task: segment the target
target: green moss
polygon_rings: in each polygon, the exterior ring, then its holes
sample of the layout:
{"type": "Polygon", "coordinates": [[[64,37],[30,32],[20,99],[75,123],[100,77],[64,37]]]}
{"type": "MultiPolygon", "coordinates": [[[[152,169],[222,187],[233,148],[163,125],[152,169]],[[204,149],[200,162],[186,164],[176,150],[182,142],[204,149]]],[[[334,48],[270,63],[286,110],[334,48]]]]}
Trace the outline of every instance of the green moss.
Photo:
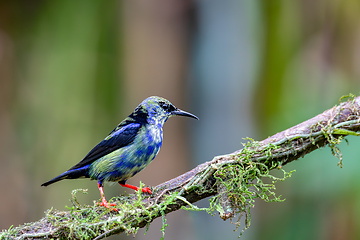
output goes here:
{"type": "MultiPolygon", "coordinates": [[[[154,218],[161,216],[163,224],[161,230],[163,239],[165,234],[166,222],[165,214],[170,206],[181,201],[187,205],[181,209],[195,211],[206,211],[213,216],[218,211],[223,219],[231,219],[239,228],[241,217],[244,217],[245,223],[244,230],[251,226],[251,210],[255,205],[256,198],[266,202],[281,202],[285,200],[276,194],[276,184],[289,178],[294,171],[287,172],[282,169],[282,164],[288,162],[286,153],[302,153],[306,144],[316,146],[325,139],[335,157],[339,158],[339,165],[342,166],[342,155],[338,145],[347,135],[360,136],[359,132],[348,130],[349,126],[360,122],[356,116],[351,116],[345,121],[338,122],[337,115],[329,122],[319,122],[310,127],[310,132],[286,137],[270,144],[264,146],[250,138],[243,144],[244,148],[236,154],[215,157],[210,166],[205,164],[206,168],[191,178],[179,192],[163,189],[157,191],[163,191],[156,200],[147,201],[150,197],[139,190],[136,195],[120,196],[110,200],[116,203],[119,213],[102,207],[98,207],[95,202],[93,206],[82,206],[77,199],[77,193],[87,193],[82,189],[73,190],[71,202],[74,206],[68,207],[69,212],[62,212],[50,209],[42,220],[15,228],[11,227],[7,230],[0,233],[0,239],[8,239],[16,236],[24,229],[30,229],[27,234],[30,240],[34,236],[46,239],[48,234],[60,229],[56,238],[85,239],[110,235],[124,231],[128,234],[136,234],[140,226],[149,225],[154,218]],[[189,193],[195,191],[200,194],[215,195],[209,199],[209,208],[200,208],[188,201],[185,197],[185,192],[189,193]],[[40,227],[45,228],[45,232],[40,233],[36,232],[40,227]],[[273,174],[280,172],[274,170],[280,170],[282,176],[278,177],[273,174]],[[204,185],[211,182],[212,186],[204,185]],[[281,159],[277,161],[273,159],[281,159]]],[[[145,186],[140,182],[140,187],[145,186]]]]}
{"type": "MultiPolygon", "coordinates": [[[[244,148],[237,154],[225,156],[229,161],[220,161],[211,165],[188,183],[180,192],[174,192],[164,195],[159,203],[154,202],[150,204],[144,201],[144,197],[139,190],[134,201],[125,196],[118,197],[114,199],[118,208],[122,210],[117,215],[119,221],[114,221],[103,229],[99,229],[101,232],[123,230],[129,234],[136,234],[138,223],[146,221],[149,224],[155,217],[162,216],[163,221],[163,225],[161,229],[164,238],[166,225],[165,211],[168,206],[177,202],[175,201],[183,201],[187,206],[181,209],[196,211],[206,211],[213,216],[217,210],[224,219],[231,218],[238,228],[240,225],[240,219],[244,216],[245,223],[244,230],[251,226],[251,210],[255,205],[255,200],[259,199],[266,202],[281,202],[285,200],[275,193],[277,182],[286,180],[294,171],[287,172],[281,168],[283,160],[277,162],[273,160],[276,153],[280,147],[286,150],[290,150],[294,147],[292,144],[294,140],[302,141],[309,140],[314,144],[319,137],[324,137],[328,143],[334,156],[340,159],[339,163],[340,167],[342,163],[342,154],[337,145],[342,141],[344,135],[360,135],[356,132],[353,132],[345,129],[341,129],[341,125],[335,125],[318,123],[312,127],[310,134],[296,135],[265,146],[260,146],[259,142],[254,141],[253,139],[247,138],[247,142],[243,144],[244,148]],[[185,191],[189,192],[196,191],[201,194],[207,191],[214,191],[214,189],[209,190],[203,187],[203,182],[214,176],[218,194],[209,199],[210,203],[208,208],[199,208],[195,205],[187,201],[182,195],[185,191]],[[271,172],[275,169],[282,171],[282,177],[277,177],[271,172]],[[238,218],[234,221],[234,217],[238,218]]],[[[95,210],[86,213],[87,217],[86,220],[76,217],[79,213],[75,210],[70,211],[74,221],[86,223],[90,222],[93,223],[104,216],[95,210]]],[[[70,235],[82,239],[97,233],[93,231],[88,231],[80,225],[75,229],[69,229],[70,235]],[[81,230],[81,235],[75,235],[81,230]]],[[[73,194],[73,202],[78,203],[76,199],[76,194],[73,194]]],[[[110,211],[101,213],[104,214],[111,214],[110,211]]],[[[92,209],[96,209],[94,205],[92,209]]]]}
{"type": "Polygon", "coordinates": [[[0,233],[0,240],[11,239],[11,237],[16,236],[17,234],[17,229],[13,227],[13,225],[8,228],[10,229],[5,230],[0,233]]]}
{"type": "Polygon", "coordinates": [[[355,101],[356,95],[355,95],[351,93],[350,93],[346,95],[342,95],[344,96],[340,97],[339,102],[340,105],[342,102],[346,102],[350,100],[353,102],[355,101]]]}
{"type": "MultiPolygon", "coordinates": [[[[281,196],[277,196],[275,192],[276,189],[275,184],[279,181],[283,181],[291,176],[292,172],[287,172],[280,168],[283,173],[283,177],[277,177],[271,174],[270,170],[279,167],[280,163],[271,165],[271,167],[267,166],[266,162],[258,162],[252,161],[254,154],[259,146],[257,142],[250,140],[244,147],[243,151],[237,155],[238,164],[231,164],[224,166],[216,171],[214,175],[218,186],[223,186],[226,188],[226,192],[215,196],[210,199],[210,207],[206,210],[211,214],[213,214],[215,210],[219,212],[221,217],[223,213],[229,216],[238,216],[238,220],[234,222],[238,228],[240,225],[240,220],[242,216],[245,216],[245,223],[244,230],[251,226],[251,214],[250,209],[254,207],[255,199],[260,199],[266,202],[282,202],[281,196]],[[226,200],[222,199],[222,194],[225,194],[226,200]],[[227,204],[223,204],[225,200],[227,204]]],[[[273,150],[279,147],[272,144],[262,150],[269,159],[273,150]]]]}

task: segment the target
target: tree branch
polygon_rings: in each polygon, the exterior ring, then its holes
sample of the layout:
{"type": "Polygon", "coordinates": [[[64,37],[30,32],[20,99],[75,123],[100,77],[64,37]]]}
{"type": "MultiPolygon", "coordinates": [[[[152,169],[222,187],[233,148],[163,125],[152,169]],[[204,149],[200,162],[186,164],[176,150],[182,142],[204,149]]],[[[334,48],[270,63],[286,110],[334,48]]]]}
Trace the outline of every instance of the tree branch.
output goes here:
{"type": "Polygon", "coordinates": [[[140,192],[131,195],[118,197],[112,200],[118,205],[118,212],[108,210],[102,207],[92,206],[81,207],[73,197],[74,207],[69,211],[48,210],[46,216],[38,221],[4,231],[0,235],[0,239],[6,238],[25,239],[63,238],[80,239],[101,239],[111,235],[123,232],[130,233],[136,233],[137,229],[147,225],[157,218],[181,208],[196,210],[202,210],[192,204],[198,201],[211,196],[210,207],[205,210],[212,212],[216,208],[224,220],[234,217],[235,213],[249,214],[247,209],[255,198],[260,198],[266,201],[281,201],[271,190],[275,185],[262,183],[261,178],[270,177],[275,182],[286,178],[289,174],[285,173],[284,178],[277,178],[269,174],[270,169],[279,169],[283,166],[325,145],[329,145],[334,155],[340,159],[339,164],[341,165],[342,156],[337,144],[347,135],[359,135],[360,127],[360,97],[356,97],[338,105],[304,122],[272,136],[260,142],[249,140],[242,149],[226,155],[218,156],[177,177],[159,185],[153,188],[153,195],[149,196],[140,192]]]}

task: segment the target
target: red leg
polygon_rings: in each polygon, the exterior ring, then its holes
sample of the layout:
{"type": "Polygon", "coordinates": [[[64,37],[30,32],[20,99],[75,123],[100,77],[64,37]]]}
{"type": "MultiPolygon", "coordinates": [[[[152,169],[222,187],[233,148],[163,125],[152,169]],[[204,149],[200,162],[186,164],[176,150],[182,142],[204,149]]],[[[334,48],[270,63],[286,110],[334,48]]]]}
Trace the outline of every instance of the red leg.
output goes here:
{"type": "MultiPolygon", "coordinates": [[[[129,188],[135,190],[136,192],[139,188],[135,186],[128,184],[119,182],[119,183],[121,186],[129,188]]],[[[147,188],[142,188],[142,192],[152,194],[152,193],[149,187],[145,187],[147,188]]]]}
{"type": "MultiPolygon", "coordinates": [[[[116,204],[112,203],[108,203],[106,200],[103,189],[102,185],[99,183],[98,182],[98,186],[101,196],[101,198],[102,202],[98,204],[100,205],[98,206],[105,206],[103,207],[109,208],[109,206],[116,206],[116,204]]],[[[116,210],[118,209],[114,208],[111,210],[118,211],[116,210]]]]}

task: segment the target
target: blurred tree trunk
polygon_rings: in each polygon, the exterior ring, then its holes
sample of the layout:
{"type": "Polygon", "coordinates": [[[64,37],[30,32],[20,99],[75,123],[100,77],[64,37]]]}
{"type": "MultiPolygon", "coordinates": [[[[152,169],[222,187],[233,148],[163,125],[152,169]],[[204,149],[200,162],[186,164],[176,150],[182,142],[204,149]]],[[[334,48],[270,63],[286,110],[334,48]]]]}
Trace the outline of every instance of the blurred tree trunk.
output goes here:
{"type": "Polygon", "coordinates": [[[0,207],[0,228],[7,228],[13,224],[34,220],[43,215],[45,209],[53,205],[61,209],[68,204],[72,188],[84,188],[92,186],[94,190],[83,199],[89,203],[99,197],[95,183],[87,181],[76,183],[71,181],[60,184],[53,188],[41,188],[40,184],[67,169],[78,161],[119,122],[120,103],[119,98],[119,82],[118,57],[119,51],[113,51],[118,47],[117,32],[121,30],[114,18],[119,5],[118,1],[108,1],[105,6],[99,1],[58,1],[54,2],[42,1],[31,1],[33,2],[19,4],[15,2],[0,3],[0,131],[0,164],[0,179],[5,183],[2,188],[4,193],[0,207]]]}
{"type": "Polygon", "coordinates": [[[15,12],[12,8],[0,3],[0,91],[0,182],[2,183],[1,192],[0,216],[7,216],[5,217],[0,217],[0,229],[7,228],[12,224],[19,224],[25,220],[28,204],[24,199],[26,199],[26,188],[25,183],[26,175],[24,166],[20,160],[18,141],[15,128],[13,113],[14,109],[14,93],[16,88],[15,75],[15,65],[16,59],[14,49],[14,42],[9,33],[11,29],[11,25],[15,12]]]}

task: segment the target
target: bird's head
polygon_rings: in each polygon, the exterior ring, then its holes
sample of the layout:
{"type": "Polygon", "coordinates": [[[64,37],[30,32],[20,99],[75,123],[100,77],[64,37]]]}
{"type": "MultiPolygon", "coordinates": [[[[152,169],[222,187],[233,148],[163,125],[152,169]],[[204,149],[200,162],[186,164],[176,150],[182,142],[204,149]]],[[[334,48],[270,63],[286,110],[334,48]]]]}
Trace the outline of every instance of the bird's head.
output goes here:
{"type": "Polygon", "coordinates": [[[153,97],[149,97],[142,102],[135,110],[136,111],[140,111],[144,113],[146,113],[147,121],[149,123],[159,125],[157,124],[163,125],[166,121],[166,120],[172,116],[176,115],[189,117],[197,119],[199,118],[192,114],[175,107],[171,102],[163,98],[155,96],[151,96],[153,97]]]}

